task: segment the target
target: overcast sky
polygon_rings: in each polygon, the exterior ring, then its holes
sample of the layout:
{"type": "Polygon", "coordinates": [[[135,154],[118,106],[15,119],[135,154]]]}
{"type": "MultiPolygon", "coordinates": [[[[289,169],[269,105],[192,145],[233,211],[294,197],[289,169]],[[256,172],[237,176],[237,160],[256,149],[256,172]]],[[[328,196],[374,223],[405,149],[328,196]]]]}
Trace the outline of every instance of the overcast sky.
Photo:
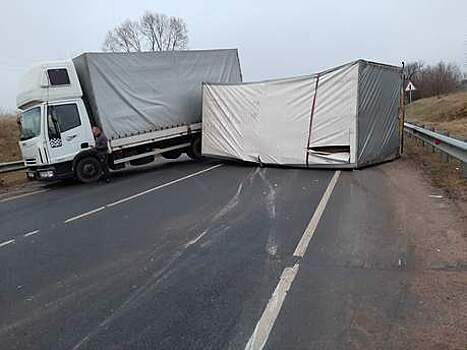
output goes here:
{"type": "Polygon", "coordinates": [[[284,1],[262,0],[199,0],[195,1],[163,0],[156,1],[142,0],[123,1],[97,0],[68,1],[64,0],[0,0],[0,25],[1,43],[0,66],[0,108],[15,109],[15,97],[18,79],[25,69],[37,62],[71,58],[85,51],[99,51],[106,31],[127,18],[137,19],[146,9],[184,18],[188,25],[191,49],[238,48],[245,81],[308,74],[359,58],[364,58],[394,64],[421,59],[430,64],[441,60],[458,63],[465,72],[467,29],[467,0],[461,0],[370,0],[336,1],[292,0],[284,1]]]}

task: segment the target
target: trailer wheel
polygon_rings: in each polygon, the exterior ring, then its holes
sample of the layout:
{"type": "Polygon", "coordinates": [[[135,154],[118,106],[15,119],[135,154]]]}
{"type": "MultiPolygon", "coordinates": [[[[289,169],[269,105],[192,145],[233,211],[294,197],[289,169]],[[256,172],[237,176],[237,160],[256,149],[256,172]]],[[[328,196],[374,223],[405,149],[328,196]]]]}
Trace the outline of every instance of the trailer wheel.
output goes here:
{"type": "Polygon", "coordinates": [[[76,178],[83,183],[90,183],[98,181],[102,175],[102,167],[98,159],[94,157],[85,157],[78,160],[76,164],[75,171],[76,178]]]}
{"type": "Polygon", "coordinates": [[[190,148],[187,150],[187,154],[190,158],[194,159],[198,159],[202,158],[201,149],[201,138],[200,136],[196,136],[198,137],[193,138],[190,148]]]}

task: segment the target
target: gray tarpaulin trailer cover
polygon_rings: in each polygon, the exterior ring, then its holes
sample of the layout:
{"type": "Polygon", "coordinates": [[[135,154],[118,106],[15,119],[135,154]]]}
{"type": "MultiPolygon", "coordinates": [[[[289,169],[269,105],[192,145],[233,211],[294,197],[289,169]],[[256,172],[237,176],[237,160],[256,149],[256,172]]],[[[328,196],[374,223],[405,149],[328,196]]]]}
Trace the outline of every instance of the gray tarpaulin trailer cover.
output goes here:
{"type": "Polygon", "coordinates": [[[109,138],[116,139],[163,129],[201,122],[201,96],[202,82],[206,81],[224,83],[241,83],[242,79],[237,49],[220,50],[184,51],[132,53],[86,53],[72,59],[83,90],[85,101],[93,122],[102,127],[109,138]]]}
{"type": "Polygon", "coordinates": [[[400,153],[400,97],[402,82],[402,68],[359,60],[342,66],[309,76],[252,83],[234,84],[203,83],[203,107],[202,150],[203,154],[216,157],[237,159],[245,161],[308,167],[348,167],[355,168],[396,158],[400,153]]]}

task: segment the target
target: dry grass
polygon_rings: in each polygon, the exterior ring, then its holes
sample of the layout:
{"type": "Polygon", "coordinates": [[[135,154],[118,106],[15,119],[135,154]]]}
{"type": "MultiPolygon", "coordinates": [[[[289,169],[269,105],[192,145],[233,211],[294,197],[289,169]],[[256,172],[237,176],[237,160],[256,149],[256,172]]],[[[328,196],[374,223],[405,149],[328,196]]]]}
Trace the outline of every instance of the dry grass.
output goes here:
{"type": "Polygon", "coordinates": [[[20,135],[20,131],[14,116],[6,116],[4,117],[0,117],[0,162],[4,162],[13,161],[21,159],[21,155],[18,143],[20,135]]]}
{"type": "Polygon", "coordinates": [[[438,130],[443,130],[447,131],[453,136],[463,139],[467,139],[467,92],[460,92],[452,94],[422,99],[421,99],[407,106],[406,113],[406,121],[423,123],[427,127],[433,127],[438,130]]]}
{"type": "MultiPolygon", "coordinates": [[[[21,154],[18,143],[20,134],[19,128],[16,122],[16,117],[12,115],[0,115],[0,162],[16,161],[21,159],[21,154]]],[[[23,172],[13,172],[15,173],[0,174],[0,188],[18,184],[25,182],[26,180],[25,176],[23,172]]]]}
{"type": "Polygon", "coordinates": [[[28,181],[24,172],[20,171],[16,172],[14,172],[0,175],[0,189],[5,189],[9,187],[18,185],[26,183],[28,181]]]}
{"type": "Polygon", "coordinates": [[[421,142],[413,137],[409,139],[406,134],[405,141],[404,158],[414,162],[417,168],[421,169],[423,173],[434,187],[442,189],[446,195],[456,201],[466,203],[467,201],[467,179],[462,177],[462,170],[460,162],[452,158],[447,162],[441,158],[440,152],[433,152],[431,146],[422,146],[421,142]]]}

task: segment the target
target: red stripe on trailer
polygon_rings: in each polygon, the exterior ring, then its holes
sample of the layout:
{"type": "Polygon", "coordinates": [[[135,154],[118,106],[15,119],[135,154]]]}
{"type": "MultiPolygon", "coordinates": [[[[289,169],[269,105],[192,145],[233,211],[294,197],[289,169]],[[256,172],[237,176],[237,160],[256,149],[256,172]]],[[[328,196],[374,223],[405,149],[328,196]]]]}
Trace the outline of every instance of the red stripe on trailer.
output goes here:
{"type": "Polygon", "coordinates": [[[312,123],[316,104],[316,99],[319,81],[320,75],[318,74],[316,78],[315,88],[312,105],[310,116],[309,129],[307,145],[306,154],[306,165],[308,168],[309,164],[309,153],[311,138],[312,123]]]}

